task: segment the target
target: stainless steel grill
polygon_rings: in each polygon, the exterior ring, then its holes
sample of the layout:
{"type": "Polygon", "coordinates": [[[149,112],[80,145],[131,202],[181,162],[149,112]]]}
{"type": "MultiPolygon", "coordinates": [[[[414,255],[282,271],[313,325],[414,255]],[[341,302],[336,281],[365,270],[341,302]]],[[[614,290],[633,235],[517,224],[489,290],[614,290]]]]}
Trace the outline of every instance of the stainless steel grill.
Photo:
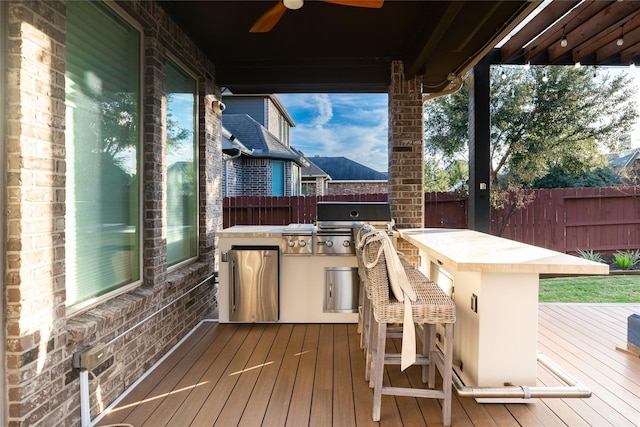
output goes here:
{"type": "Polygon", "coordinates": [[[318,233],[329,232],[336,230],[351,232],[358,223],[366,223],[391,231],[394,224],[392,217],[389,203],[385,202],[319,202],[317,206],[317,223],[318,233]]]}
{"type": "Polygon", "coordinates": [[[282,253],[288,255],[355,255],[354,235],[354,229],[358,224],[367,223],[384,230],[392,235],[394,222],[392,218],[389,204],[385,202],[319,202],[317,206],[317,216],[315,226],[306,224],[293,224],[283,229],[283,236],[282,253]]]}

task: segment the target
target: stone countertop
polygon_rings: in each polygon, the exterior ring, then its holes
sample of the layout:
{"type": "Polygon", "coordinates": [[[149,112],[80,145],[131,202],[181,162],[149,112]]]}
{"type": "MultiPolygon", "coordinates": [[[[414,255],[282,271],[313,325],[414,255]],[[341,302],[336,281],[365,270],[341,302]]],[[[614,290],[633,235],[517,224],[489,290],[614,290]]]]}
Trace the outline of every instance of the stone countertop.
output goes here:
{"type": "Polygon", "coordinates": [[[427,228],[423,229],[399,229],[401,237],[424,251],[429,255],[441,262],[453,267],[458,271],[475,272],[532,273],[548,273],[582,275],[605,275],[609,273],[609,268],[607,264],[599,263],[566,254],[467,229],[450,229],[427,228]]]}
{"type": "Polygon", "coordinates": [[[286,226],[280,225],[264,225],[260,226],[256,225],[236,225],[217,232],[217,237],[282,237],[282,233],[286,226]]]}

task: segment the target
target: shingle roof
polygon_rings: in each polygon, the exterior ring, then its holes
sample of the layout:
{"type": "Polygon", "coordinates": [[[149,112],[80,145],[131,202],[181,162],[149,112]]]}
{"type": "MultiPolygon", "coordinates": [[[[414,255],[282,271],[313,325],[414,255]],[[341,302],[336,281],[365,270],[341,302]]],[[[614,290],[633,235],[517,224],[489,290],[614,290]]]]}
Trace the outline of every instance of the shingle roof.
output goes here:
{"type": "Polygon", "coordinates": [[[248,115],[244,114],[231,114],[227,115],[223,114],[222,119],[223,127],[242,142],[244,146],[253,151],[252,157],[264,157],[291,160],[304,165],[304,158],[296,151],[286,146],[275,136],[259,123],[248,115]]]}
{"type": "MultiPolygon", "coordinates": [[[[387,180],[387,174],[376,171],[368,167],[344,157],[327,157],[316,156],[306,158],[331,176],[332,180],[337,181],[382,181],[387,180]]],[[[305,167],[302,172],[302,176],[307,175],[305,167]]]]}
{"type": "Polygon", "coordinates": [[[301,173],[303,177],[329,177],[329,174],[325,171],[323,170],[310,160],[306,159],[309,160],[309,166],[303,168],[301,173]]]}

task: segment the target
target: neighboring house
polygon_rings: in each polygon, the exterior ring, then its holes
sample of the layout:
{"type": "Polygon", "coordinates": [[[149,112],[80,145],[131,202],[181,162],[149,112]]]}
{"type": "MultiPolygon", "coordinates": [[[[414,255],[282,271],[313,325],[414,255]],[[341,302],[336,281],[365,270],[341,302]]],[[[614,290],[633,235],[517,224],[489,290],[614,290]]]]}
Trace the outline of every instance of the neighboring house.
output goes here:
{"type": "Polygon", "coordinates": [[[609,162],[618,175],[620,175],[622,179],[622,184],[627,185],[640,185],[640,148],[635,148],[619,154],[613,154],[609,156],[609,162]]]}
{"type": "Polygon", "coordinates": [[[328,194],[328,183],[331,178],[329,174],[316,165],[316,164],[309,160],[309,166],[302,169],[302,194],[306,196],[323,196],[328,194]]]}
{"type": "MultiPolygon", "coordinates": [[[[303,155],[284,143],[264,126],[248,114],[229,114],[226,110],[222,116],[223,128],[230,134],[226,139],[225,145],[230,146],[236,145],[234,149],[237,155],[230,149],[223,152],[233,155],[225,158],[224,178],[225,196],[289,196],[301,194],[301,168],[308,164],[303,155]]],[[[282,133],[288,135],[288,131],[282,133]]]]}
{"type": "Polygon", "coordinates": [[[324,194],[331,195],[369,194],[388,193],[388,178],[386,173],[379,172],[345,157],[330,157],[314,156],[307,159],[316,167],[309,166],[303,170],[303,192],[308,195],[319,195],[317,189],[321,186],[325,190],[324,194]]]}
{"type": "Polygon", "coordinates": [[[247,114],[264,127],[284,145],[290,148],[290,128],[295,127],[294,121],[277,95],[271,94],[235,94],[223,93],[223,100],[226,107],[224,111],[224,115],[240,114],[247,114]]]}

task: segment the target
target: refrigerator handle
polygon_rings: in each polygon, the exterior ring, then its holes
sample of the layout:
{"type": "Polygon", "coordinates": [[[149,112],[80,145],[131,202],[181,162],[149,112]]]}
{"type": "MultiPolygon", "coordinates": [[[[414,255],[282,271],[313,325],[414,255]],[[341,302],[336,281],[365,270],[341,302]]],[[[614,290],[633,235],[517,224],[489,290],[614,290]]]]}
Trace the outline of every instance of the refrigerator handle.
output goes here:
{"type": "Polygon", "coordinates": [[[230,282],[230,304],[232,314],[236,311],[236,306],[235,302],[236,298],[236,285],[237,287],[236,278],[236,260],[232,258],[230,266],[231,275],[230,282]]]}

